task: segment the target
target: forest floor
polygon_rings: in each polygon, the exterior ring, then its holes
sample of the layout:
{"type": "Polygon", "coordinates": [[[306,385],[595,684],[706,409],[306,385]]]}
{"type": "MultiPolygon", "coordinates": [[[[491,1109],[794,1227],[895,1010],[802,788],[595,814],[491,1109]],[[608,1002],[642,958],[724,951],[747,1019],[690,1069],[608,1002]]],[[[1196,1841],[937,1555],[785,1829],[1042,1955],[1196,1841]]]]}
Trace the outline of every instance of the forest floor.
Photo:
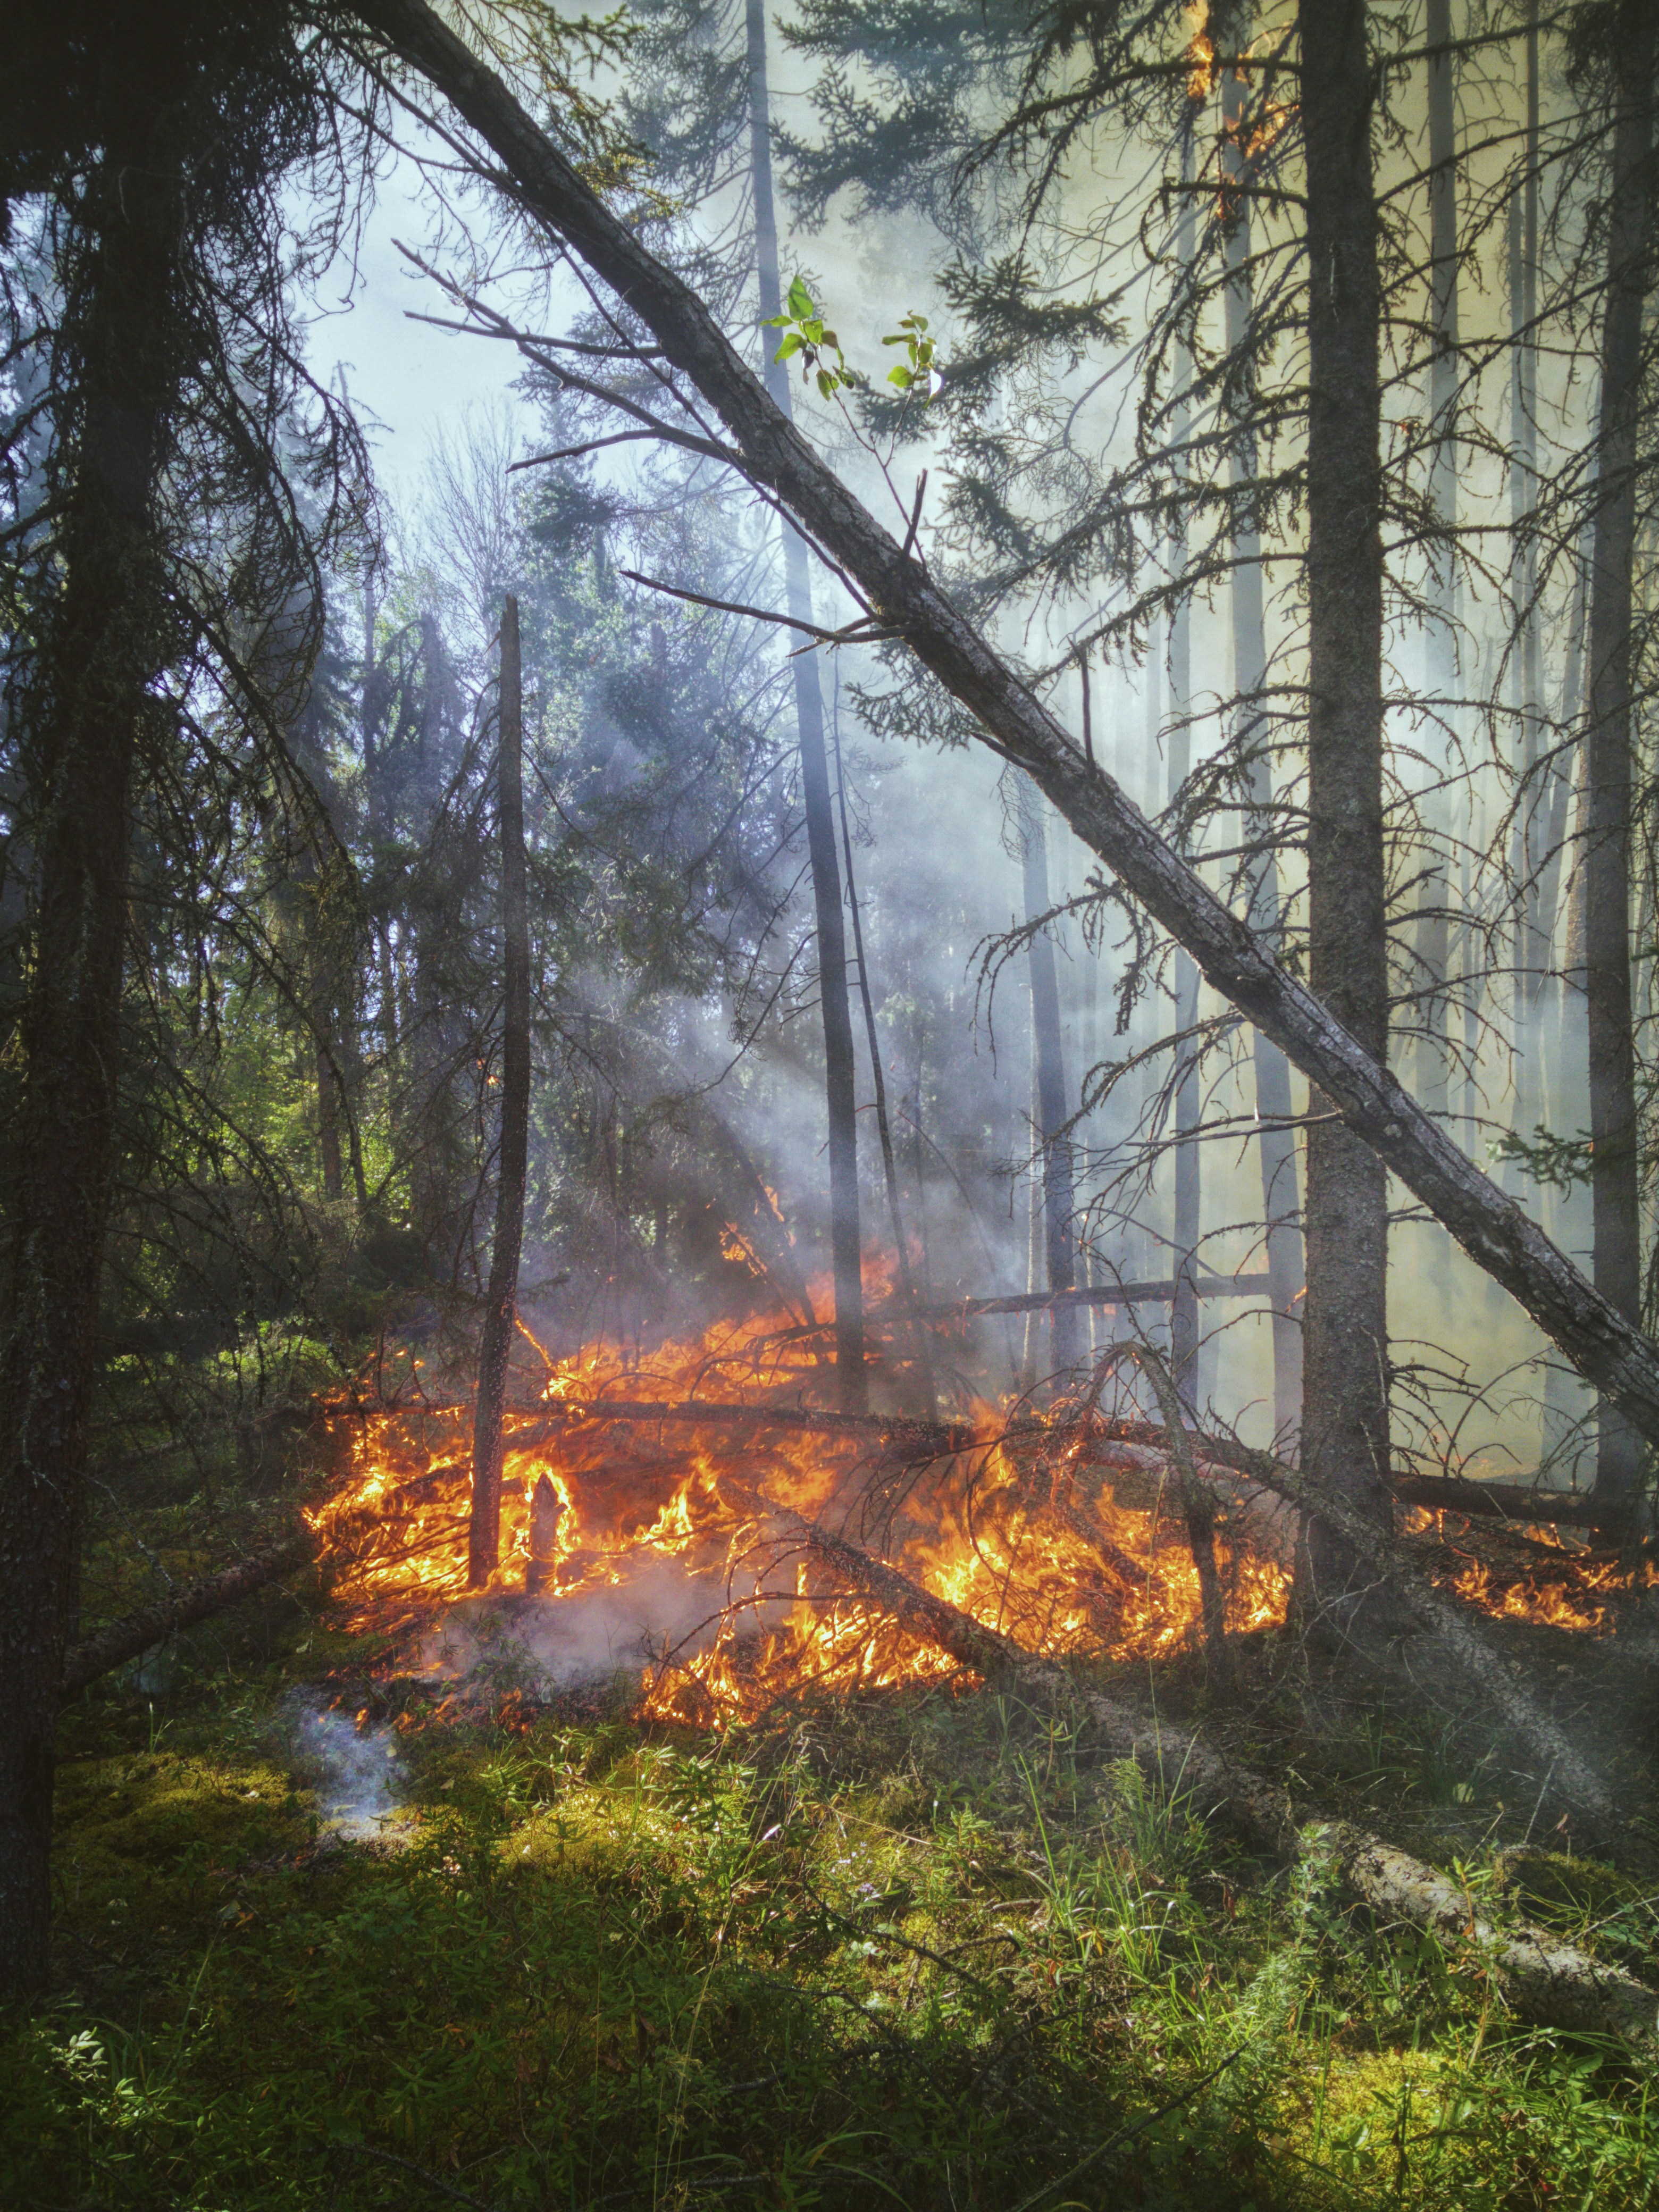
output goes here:
{"type": "MultiPolygon", "coordinates": [[[[56,1998],[0,2044],[0,2203],[20,2208],[365,2212],[378,2207],[915,2207],[915,2212],[1058,2212],[1059,2207],[1638,2208],[1659,2195],[1659,2112],[1653,2068],[1619,2045],[1526,2027],[1505,2012],[1473,1955],[1376,1923],[1312,1868],[1263,1865],[1136,1770],[1099,1760],[1076,1725],[988,1691],[871,1693],[700,1738],[631,1720],[627,1679],[538,1703],[512,1653],[447,1703],[388,1652],[276,1593],[185,1641],[163,1671],[131,1669],[77,1701],[66,1719],[58,1782],[56,1998]]],[[[1462,1875],[1498,1918],[1521,1911],[1659,1981],[1659,1856],[1644,1763],[1626,1752],[1631,1844],[1618,1869],[1576,1855],[1569,1830],[1540,1836],[1539,1785],[1413,1668],[1316,1678],[1280,1632],[1252,1638],[1228,1710],[1208,1711],[1196,1661],[1115,1672],[1112,1686],[1203,1725],[1326,1813],[1348,1815],[1462,1875]]],[[[1528,1626],[1511,1638],[1516,1662],[1591,1714],[1606,1705],[1591,1640],[1528,1626]]]]}

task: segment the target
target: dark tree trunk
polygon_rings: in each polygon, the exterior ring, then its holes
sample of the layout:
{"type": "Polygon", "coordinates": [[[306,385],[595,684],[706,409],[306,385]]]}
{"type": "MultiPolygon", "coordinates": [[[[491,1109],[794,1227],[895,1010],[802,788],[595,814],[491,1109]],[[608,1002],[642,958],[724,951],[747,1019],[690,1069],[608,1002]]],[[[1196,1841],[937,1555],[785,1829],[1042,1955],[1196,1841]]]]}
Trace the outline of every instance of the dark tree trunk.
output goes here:
{"type": "MultiPolygon", "coordinates": [[[[1382,809],[1382,585],[1378,245],[1370,143],[1373,88],[1364,0],[1304,0],[1299,10],[1307,190],[1310,391],[1308,479],[1310,981],[1314,990],[1377,1064],[1387,1059],[1389,997],[1382,809]]],[[[1315,1484],[1344,1497],[1372,1519],[1388,1516],[1387,1170],[1362,1139],[1334,1117],[1312,1121],[1308,1138],[1307,1274],[1302,1461],[1315,1484]]],[[[1348,1607],[1347,1595],[1363,1577],[1351,1547],[1324,1522],[1308,1523],[1297,1596],[1306,1608],[1348,1607]]]]}
{"type": "MultiPolygon", "coordinates": [[[[819,666],[815,654],[803,652],[792,660],[810,868],[813,888],[825,1060],[838,1395],[843,1410],[859,1411],[866,1402],[854,1048],[842,890],[826,757],[819,666]]],[[[770,155],[764,0],[746,0],[751,164],[760,313],[763,324],[781,313],[781,293],[770,155]]],[[[812,609],[808,551],[798,532],[786,523],[783,528],[787,605],[794,619],[811,623],[812,609]]],[[[772,331],[763,330],[766,388],[787,418],[793,414],[787,365],[775,362],[772,331]]]]}
{"type": "MultiPolygon", "coordinates": [[[[1068,1291],[1074,1287],[1073,1182],[1070,1139],[1063,1133],[1069,1115],[1054,948],[1046,929],[1031,937],[1028,950],[1037,1130],[1042,1161],[1041,1203],[1042,1243],[1048,1291],[1068,1291]]],[[[1046,843],[1038,795],[1022,786],[1020,818],[1024,896],[1027,922],[1047,912],[1050,902],[1046,843]]],[[[1051,1370],[1062,1379],[1076,1364],[1079,1327],[1075,1307],[1061,1304],[1052,1310],[1051,1370]]]]}
{"type": "MultiPolygon", "coordinates": [[[[1303,1357],[1301,1304],[1305,1285],[1298,1175],[1289,1064],[1280,1047],[1258,1030],[1254,1034],[1255,1071],[1273,1356],[1275,1432],[1281,1454],[1294,1457],[1301,1423],[1303,1357]]],[[[1236,525],[1230,599],[1238,725],[1236,744],[1247,762],[1250,805],[1245,816],[1245,841],[1262,848],[1247,868],[1249,925],[1268,944],[1278,945],[1281,927],[1267,700],[1268,672],[1260,532],[1252,516],[1236,525]]],[[[1246,80],[1230,71],[1223,84],[1224,172],[1239,196],[1226,236],[1225,335],[1229,355],[1244,362],[1252,340],[1253,290],[1249,192],[1253,179],[1243,149],[1248,107],[1246,80]]],[[[1254,437],[1232,453],[1234,490],[1242,492],[1255,476],[1254,437]]],[[[1246,405],[1253,403],[1253,379],[1246,378],[1246,405]]]]}
{"type": "Polygon", "coordinates": [[[136,744],[167,618],[153,526],[153,492],[176,390],[170,301],[176,277],[179,194],[165,155],[142,125],[143,96],[135,88],[77,211],[88,248],[84,276],[64,309],[77,380],[73,402],[80,441],[62,534],[63,590],[38,672],[39,757],[48,777],[40,847],[33,974],[21,1024],[22,1092],[12,1167],[15,1200],[8,1322],[0,1388],[0,1998],[36,1993],[46,1985],[54,1734],[78,1557],[104,1236],[109,1200],[136,744]]]}
{"type": "Polygon", "coordinates": [[[469,1535],[469,1585],[486,1584],[499,1563],[499,1528],[503,1449],[502,1425],[507,1361],[515,1324],[517,1285],[526,1200],[530,1074],[528,919],[522,782],[522,699],[519,609],[516,597],[504,599],[501,631],[498,799],[501,842],[504,953],[504,1015],[497,1198],[490,1270],[486,1296],[474,1419],[471,1504],[469,1535]]]}
{"type": "Polygon", "coordinates": [[[1113,780],[1080,747],[890,532],[881,527],[787,419],[694,291],[642,246],[635,228],[605,205],[489,68],[479,61],[422,0],[355,0],[356,15],[435,88],[503,167],[519,201],[640,316],[672,364],[717,414],[737,465],[783,501],[872,605],[902,633],[919,661],[981,722],[989,744],[1016,760],[1148,915],[1191,952],[1211,986],[1273,1041],[1484,1270],[1514,1296],[1586,1378],[1619,1402],[1650,1437],[1659,1443],[1659,1349],[1595,1290],[1339,1019],[1182,861],[1113,780]]]}
{"type": "MultiPolygon", "coordinates": [[[[1588,1010],[1595,1285],[1619,1313],[1634,1323],[1640,1316],[1641,1224],[1629,915],[1632,764],[1632,609],[1644,268],[1649,246],[1656,14],[1646,0],[1628,0],[1620,13],[1616,65],[1620,99],[1613,139],[1589,617],[1584,873],[1584,969],[1588,1010]]],[[[1605,1508],[1632,1498],[1643,1480],[1644,1455],[1639,1437],[1622,1411],[1604,1402],[1600,1410],[1595,1494],[1605,1508]]]]}

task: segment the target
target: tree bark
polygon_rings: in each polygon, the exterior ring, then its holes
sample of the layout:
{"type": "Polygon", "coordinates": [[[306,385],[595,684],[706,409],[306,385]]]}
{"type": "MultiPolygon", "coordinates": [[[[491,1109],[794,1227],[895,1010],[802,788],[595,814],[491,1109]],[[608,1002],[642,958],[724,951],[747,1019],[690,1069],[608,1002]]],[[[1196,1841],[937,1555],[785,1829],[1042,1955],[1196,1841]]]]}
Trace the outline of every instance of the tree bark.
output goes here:
{"type": "MultiPolygon", "coordinates": [[[[1286,1457],[1294,1457],[1301,1425],[1303,1360],[1301,1303],[1305,1284],[1299,1184],[1289,1064],[1280,1047],[1257,1029],[1254,1055],[1273,1358],[1275,1435],[1286,1457]]],[[[1250,805],[1245,814],[1245,838],[1263,848],[1246,870],[1248,924],[1266,945],[1278,945],[1281,925],[1267,699],[1268,672],[1260,532],[1253,515],[1236,524],[1230,598],[1237,724],[1235,743],[1248,763],[1250,805]]],[[[1234,361],[1249,362],[1253,311],[1249,201],[1252,172],[1243,150],[1249,107],[1247,81],[1231,70],[1223,82],[1223,172],[1237,197],[1224,246],[1227,274],[1224,293],[1226,346],[1234,361]]],[[[1235,496],[1243,495],[1256,474],[1254,436],[1231,453],[1231,470],[1235,496]]],[[[1246,377],[1246,405],[1253,404],[1254,378],[1246,377]]]]}
{"type": "MultiPolygon", "coordinates": [[[[1589,615],[1584,872],[1584,958],[1592,1140],[1593,1273],[1595,1288],[1625,1319],[1639,1321],[1641,1288],[1641,1208],[1630,945],[1630,876],[1632,792],[1632,606],[1644,286],[1650,205],[1656,14],[1645,0],[1628,0],[1620,12],[1616,76],[1620,102],[1613,137],[1589,615]]],[[[1645,1456],[1640,1435],[1623,1408],[1604,1401],[1599,1410],[1595,1494],[1605,1507],[1632,1502],[1644,1480],[1645,1456]]]]}
{"type": "Polygon", "coordinates": [[[154,493],[177,388],[172,300],[178,264],[179,187],[143,89],[131,87],[75,216],[87,246],[85,273],[65,302],[63,320],[76,378],[59,429],[80,440],[62,532],[63,587],[40,656],[35,753],[46,775],[31,982],[21,1019],[22,1093],[15,1139],[9,1304],[0,1383],[0,1997],[31,1996],[46,1986],[54,1734],[78,1561],[104,1237],[110,1196],[136,744],[167,618],[154,531],[154,493]]]}
{"type": "Polygon", "coordinates": [[[670,373],[681,374],[725,424],[735,466],[777,496],[938,680],[981,722],[986,743],[1026,770],[1081,839],[1106,862],[1154,921],[1187,947],[1213,988],[1283,1048],[1363,1142],[1372,1148],[1484,1269],[1512,1294],[1583,1374],[1617,1401],[1647,1435],[1659,1441],[1659,1351],[1558,1251],[1523,1212],[1413,1100],[1376,1056],[1212,894],[957,610],[926,571],[843,486],[769,398],[694,291],[643,247],[634,228],[604,204],[502,83],[421,0],[355,0],[357,17],[447,101],[504,169],[519,203],[579,255],[652,331],[670,373]]]}
{"type": "MultiPolygon", "coordinates": [[[[832,1261],[836,1308],[838,1394],[842,1410],[857,1412],[867,1403],[856,1134],[855,1071],[842,890],[826,757],[819,666],[815,654],[799,653],[792,663],[810,868],[813,889],[828,1113],[832,1261]]],[[[763,325],[781,314],[781,294],[769,131],[769,101],[764,0],[746,0],[751,169],[760,316],[763,325]]],[[[783,526],[787,607],[796,621],[811,623],[812,607],[808,548],[799,533],[786,522],[783,526]]],[[[765,388],[786,421],[793,419],[787,364],[775,362],[772,331],[763,329],[765,388]]]]}
{"type": "MultiPolygon", "coordinates": [[[[1064,1133],[1069,1116],[1054,941],[1046,929],[1030,937],[1028,949],[1036,1097],[1042,1166],[1041,1198],[1042,1245],[1049,1294],[1071,1291],[1075,1285],[1074,1193],[1070,1138],[1064,1133]]],[[[1024,896],[1027,925],[1048,910],[1050,901],[1046,842],[1038,796],[1023,786],[1019,805],[1024,896]]],[[[1077,1307],[1066,1301],[1048,1308],[1052,1324],[1051,1366],[1055,1377],[1065,1378],[1077,1363],[1077,1307]]]]}
{"type": "Polygon", "coordinates": [[[526,1202],[530,1078],[528,919],[522,782],[522,696],[519,605],[511,593],[504,599],[501,630],[498,781],[504,951],[504,1016],[497,1196],[490,1270],[485,1304],[474,1423],[468,1567],[469,1587],[485,1585],[498,1565],[506,1367],[515,1327],[517,1284],[526,1202]]]}
{"type": "MultiPolygon", "coordinates": [[[[1309,973],[1312,989],[1380,1067],[1388,1050],[1389,987],[1382,807],[1382,586],[1379,273],[1370,139],[1373,92],[1364,0],[1304,0],[1299,10],[1310,277],[1306,575],[1309,617],[1309,973]]],[[[1372,1521],[1386,1520],[1389,1454],[1386,1167],[1360,1136],[1334,1116],[1313,1121],[1308,1133],[1307,1266],[1302,1460],[1317,1489],[1341,1496],[1372,1521]]],[[[1346,1623],[1362,1609],[1354,1550],[1327,1520],[1310,1522],[1298,1566],[1298,1604],[1346,1623]]]]}

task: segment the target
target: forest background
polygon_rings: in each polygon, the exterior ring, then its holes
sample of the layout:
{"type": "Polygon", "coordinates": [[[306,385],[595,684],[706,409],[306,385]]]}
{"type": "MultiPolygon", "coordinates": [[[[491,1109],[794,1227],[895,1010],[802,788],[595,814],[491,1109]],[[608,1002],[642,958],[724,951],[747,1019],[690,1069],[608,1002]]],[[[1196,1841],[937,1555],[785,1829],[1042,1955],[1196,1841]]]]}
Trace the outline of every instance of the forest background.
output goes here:
{"type": "MultiPolygon", "coordinates": [[[[779,1308],[823,1331],[824,1402],[932,1416],[1018,1393],[1043,1404],[1129,1322],[1164,1359],[1192,1416],[1291,1460],[1382,1526],[1402,1470],[1587,1490],[1592,1525],[1629,1547],[1647,1533],[1645,1437],[1336,1116],[1048,790],[843,562],[813,560],[641,309],[603,297],[408,64],[422,26],[370,7],[111,18],[30,10],[4,119],[7,461],[3,907],[10,1180],[3,1634],[20,1694],[0,1779],[15,1876],[10,1978],[40,1980],[52,1733],[65,1649],[186,1572],[257,1548],[291,1512],[292,1438],[320,1391],[457,1374],[475,1356],[501,1212],[505,1018],[498,674],[505,605],[521,623],[530,1103],[518,1313],[554,1359],[602,1338],[636,1359],[716,1320],[779,1308]],[[393,193],[410,303],[453,347],[510,360],[509,390],[447,421],[423,468],[378,443],[342,313],[366,235],[384,262],[393,193]],[[915,1310],[975,1297],[1027,1303],[916,1358],[915,1310]]],[[[1652,1327],[1653,25],[1646,8],[939,10],[825,0],[793,17],[680,1],[593,24],[511,7],[453,18],[636,235],[687,282],[836,471],[1095,764],[1640,1332],[1652,1327]]],[[[1353,1632],[1380,1601],[1350,1542],[1316,1517],[1296,1562],[1302,1622],[1353,1632]]]]}

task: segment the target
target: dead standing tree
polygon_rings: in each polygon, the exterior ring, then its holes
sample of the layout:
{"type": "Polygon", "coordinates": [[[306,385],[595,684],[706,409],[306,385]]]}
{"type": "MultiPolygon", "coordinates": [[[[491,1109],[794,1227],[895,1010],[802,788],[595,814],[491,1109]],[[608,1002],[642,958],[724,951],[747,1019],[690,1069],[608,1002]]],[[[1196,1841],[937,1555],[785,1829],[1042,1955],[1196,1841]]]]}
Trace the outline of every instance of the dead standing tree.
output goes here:
{"type": "Polygon", "coordinates": [[[498,770],[498,817],[501,849],[504,995],[497,1200],[475,1405],[468,1577],[471,1588],[485,1584],[498,1565],[501,1474],[503,1460],[502,1422],[507,1360],[515,1327],[518,1274],[523,1234],[527,1170],[530,1076],[530,972],[522,774],[522,678],[518,600],[509,593],[504,599],[501,627],[498,770]]]}

